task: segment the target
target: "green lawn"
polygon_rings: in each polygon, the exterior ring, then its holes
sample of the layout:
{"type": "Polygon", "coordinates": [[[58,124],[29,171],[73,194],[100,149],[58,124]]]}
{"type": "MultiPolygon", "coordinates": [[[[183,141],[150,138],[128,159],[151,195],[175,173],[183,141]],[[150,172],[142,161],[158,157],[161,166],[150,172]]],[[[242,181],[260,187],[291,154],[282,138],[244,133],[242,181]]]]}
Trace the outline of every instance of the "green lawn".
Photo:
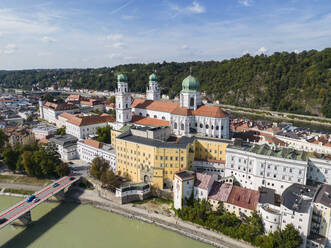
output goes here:
{"type": "Polygon", "coordinates": [[[34,193],[34,191],[25,190],[21,189],[5,189],[4,192],[9,193],[19,194],[30,195],[34,193]]]}
{"type": "Polygon", "coordinates": [[[48,179],[40,179],[33,177],[26,176],[12,175],[0,175],[0,183],[26,184],[31,185],[42,186],[46,184],[50,184],[52,181],[48,179]]]}

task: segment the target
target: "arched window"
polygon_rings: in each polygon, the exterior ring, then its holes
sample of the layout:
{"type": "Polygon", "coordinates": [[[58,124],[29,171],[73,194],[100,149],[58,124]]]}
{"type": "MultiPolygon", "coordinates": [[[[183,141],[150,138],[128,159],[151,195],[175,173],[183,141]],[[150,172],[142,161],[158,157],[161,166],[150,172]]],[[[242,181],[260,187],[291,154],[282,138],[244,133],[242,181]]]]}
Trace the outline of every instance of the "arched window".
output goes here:
{"type": "Polygon", "coordinates": [[[201,122],[200,127],[201,128],[203,128],[203,124],[201,122]]]}
{"type": "Polygon", "coordinates": [[[177,129],[177,122],[175,122],[174,125],[174,129],[177,129]]]}
{"type": "Polygon", "coordinates": [[[219,130],[219,126],[216,126],[216,130],[219,130]]]}
{"type": "Polygon", "coordinates": [[[214,128],[213,124],[211,127],[212,131],[214,128]]]}
{"type": "Polygon", "coordinates": [[[166,117],[162,116],[162,120],[165,120],[165,118],[166,117]]]}
{"type": "Polygon", "coordinates": [[[149,114],[146,114],[146,117],[149,117],[149,114]]]}
{"type": "Polygon", "coordinates": [[[185,124],[181,123],[181,130],[184,130],[184,125],[185,124]]]}
{"type": "Polygon", "coordinates": [[[126,108],[128,108],[128,104],[126,104],[126,108]]]}
{"type": "Polygon", "coordinates": [[[194,97],[191,97],[190,100],[190,106],[192,106],[193,108],[194,104],[194,97]]]}
{"type": "Polygon", "coordinates": [[[154,115],[154,118],[157,118],[157,115],[154,115]]]}
{"type": "Polygon", "coordinates": [[[209,127],[208,123],[205,127],[207,130],[209,127]]]}
{"type": "Polygon", "coordinates": [[[139,116],[142,116],[142,113],[140,111],[139,116]]]}

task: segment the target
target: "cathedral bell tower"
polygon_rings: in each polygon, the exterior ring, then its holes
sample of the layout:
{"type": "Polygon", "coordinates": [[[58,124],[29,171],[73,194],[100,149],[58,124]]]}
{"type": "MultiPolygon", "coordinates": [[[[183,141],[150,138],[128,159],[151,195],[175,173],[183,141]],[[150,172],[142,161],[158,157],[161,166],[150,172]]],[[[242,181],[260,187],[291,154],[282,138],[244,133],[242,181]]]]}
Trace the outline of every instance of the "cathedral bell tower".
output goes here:
{"type": "Polygon", "coordinates": [[[123,74],[119,74],[117,77],[117,89],[115,93],[116,105],[116,122],[124,124],[130,122],[131,122],[132,118],[131,101],[131,96],[128,90],[127,76],[123,74]]]}
{"type": "Polygon", "coordinates": [[[160,100],[160,89],[157,81],[157,77],[154,73],[149,76],[149,87],[147,88],[146,95],[148,100],[160,100]]]}

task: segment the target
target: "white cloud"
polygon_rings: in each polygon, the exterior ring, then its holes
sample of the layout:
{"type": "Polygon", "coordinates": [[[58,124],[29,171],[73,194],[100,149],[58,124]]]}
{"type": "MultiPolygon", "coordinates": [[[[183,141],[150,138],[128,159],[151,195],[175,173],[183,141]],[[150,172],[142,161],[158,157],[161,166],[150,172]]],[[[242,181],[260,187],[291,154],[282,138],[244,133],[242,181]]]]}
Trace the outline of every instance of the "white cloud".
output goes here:
{"type": "Polygon", "coordinates": [[[238,0],[238,3],[244,6],[247,6],[245,7],[251,6],[252,2],[252,0],[238,0]]]}
{"type": "Polygon", "coordinates": [[[111,53],[113,54],[109,54],[107,57],[110,59],[117,59],[122,57],[122,55],[118,53],[111,53]]]}
{"type": "Polygon", "coordinates": [[[55,39],[51,37],[45,36],[40,39],[44,42],[52,43],[57,41],[55,40],[57,39],[55,39]]]}
{"type": "Polygon", "coordinates": [[[17,49],[17,45],[15,44],[9,44],[4,48],[6,49],[0,50],[0,53],[7,54],[13,54],[17,49]]]}
{"type": "Polygon", "coordinates": [[[172,19],[173,18],[181,14],[187,14],[185,15],[192,14],[200,14],[205,12],[206,11],[204,6],[202,6],[199,2],[195,1],[193,1],[191,5],[184,7],[180,7],[180,6],[176,4],[172,4],[172,3],[169,5],[171,9],[172,10],[176,13],[172,15],[172,19]]]}
{"type": "Polygon", "coordinates": [[[267,48],[263,47],[262,47],[258,49],[255,54],[257,55],[266,54],[268,50],[267,48]]]}
{"type": "Polygon", "coordinates": [[[111,41],[118,41],[123,39],[123,35],[121,34],[111,34],[107,35],[105,39],[111,41]]]}
{"type": "Polygon", "coordinates": [[[191,6],[189,6],[188,5],[187,10],[193,13],[198,13],[196,14],[203,13],[205,12],[205,8],[196,1],[194,1],[191,6]]]}
{"type": "Polygon", "coordinates": [[[124,48],[125,46],[126,45],[122,42],[117,42],[113,44],[112,47],[115,48],[124,48]]]}
{"type": "Polygon", "coordinates": [[[138,58],[134,56],[126,56],[125,55],[124,60],[128,60],[128,61],[132,60],[136,60],[138,58]]]}
{"type": "Polygon", "coordinates": [[[110,12],[111,16],[113,14],[115,14],[120,11],[124,8],[126,7],[133,2],[133,0],[129,0],[131,1],[128,1],[119,7],[110,12]]]}
{"type": "Polygon", "coordinates": [[[181,49],[186,50],[190,49],[189,48],[189,46],[185,44],[181,46],[181,49]]]}

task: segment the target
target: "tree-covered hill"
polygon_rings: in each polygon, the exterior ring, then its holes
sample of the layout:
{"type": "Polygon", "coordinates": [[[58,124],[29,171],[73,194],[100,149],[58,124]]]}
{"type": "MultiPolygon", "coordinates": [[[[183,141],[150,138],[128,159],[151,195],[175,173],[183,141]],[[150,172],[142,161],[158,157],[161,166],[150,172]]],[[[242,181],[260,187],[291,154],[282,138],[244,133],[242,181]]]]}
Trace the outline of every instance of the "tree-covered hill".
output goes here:
{"type": "Polygon", "coordinates": [[[74,88],[87,88],[99,90],[113,90],[116,84],[116,75],[120,72],[127,73],[131,90],[139,92],[145,92],[149,75],[156,69],[160,84],[164,92],[173,97],[178,94],[181,89],[181,82],[190,72],[192,66],[192,74],[199,79],[201,86],[201,91],[205,91],[209,100],[218,100],[222,103],[248,107],[261,108],[295,113],[320,115],[331,117],[331,48],[327,48],[321,51],[311,50],[298,53],[277,52],[270,56],[262,55],[256,56],[244,55],[243,57],[220,61],[195,62],[177,63],[173,62],[169,63],[134,64],[122,65],[110,68],[86,69],[25,70],[21,71],[0,71],[0,86],[30,88],[34,84],[44,87],[56,83],[60,86],[70,86],[74,88]]]}

